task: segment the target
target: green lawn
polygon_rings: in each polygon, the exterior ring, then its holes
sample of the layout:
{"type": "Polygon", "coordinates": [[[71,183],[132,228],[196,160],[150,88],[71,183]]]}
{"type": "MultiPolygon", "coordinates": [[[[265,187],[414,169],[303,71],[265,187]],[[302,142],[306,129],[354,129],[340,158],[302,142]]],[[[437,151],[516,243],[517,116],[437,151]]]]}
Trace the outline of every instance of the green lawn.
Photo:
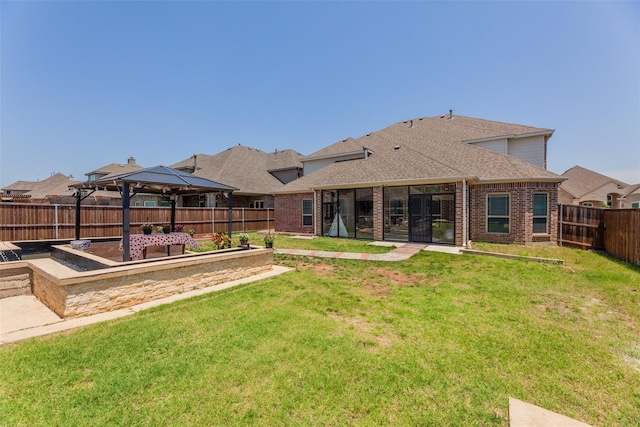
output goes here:
{"type": "MultiPolygon", "coordinates": [[[[370,245],[371,241],[340,238],[324,237],[318,237],[311,239],[300,239],[288,234],[277,234],[274,244],[274,248],[300,249],[326,251],[365,253],[385,253],[395,249],[392,247],[383,247],[370,245]]],[[[249,232],[249,244],[255,245],[264,246],[264,235],[256,232],[249,232]]],[[[215,250],[210,240],[199,240],[200,251],[215,250]]],[[[238,237],[238,233],[233,233],[232,246],[236,246],[239,244],[238,237]]]]}
{"type": "Polygon", "coordinates": [[[20,426],[87,425],[155,426],[160,425],[302,425],[392,425],[469,426],[508,425],[508,399],[509,395],[597,426],[638,426],[640,422],[640,269],[597,254],[556,247],[549,257],[566,259],[565,266],[466,255],[462,256],[423,252],[402,263],[383,263],[276,256],[277,263],[299,268],[295,271],[278,277],[144,311],[132,316],[58,335],[0,347],[0,425],[20,426]]]}

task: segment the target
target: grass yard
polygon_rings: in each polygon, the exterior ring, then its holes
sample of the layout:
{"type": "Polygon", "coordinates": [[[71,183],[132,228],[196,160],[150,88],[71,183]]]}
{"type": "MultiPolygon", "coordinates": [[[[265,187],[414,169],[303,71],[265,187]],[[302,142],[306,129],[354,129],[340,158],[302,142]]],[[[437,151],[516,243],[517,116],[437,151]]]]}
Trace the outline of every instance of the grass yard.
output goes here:
{"type": "Polygon", "coordinates": [[[640,269],[597,254],[555,247],[552,257],[565,259],[565,266],[467,255],[461,256],[423,252],[402,263],[384,263],[277,256],[277,263],[297,267],[296,271],[278,277],[144,311],[132,316],[58,335],[0,347],[0,426],[96,425],[151,426],[218,425],[225,426],[268,425],[352,425],[507,426],[509,395],[596,426],[640,426],[640,269]]]}
{"type": "MultiPolygon", "coordinates": [[[[276,238],[274,244],[274,248],[301,249],[310,250],[343,252],[366,253],[385,253],[395,249],[392,247],[385,247],[369,245],[370,241],[327,237],[318,237],[311,239],[304,239],[296,238],[288,234],[276,234],[276,238]]],[[[252,245],[264,246],[264,235],[256,232],[248,232],[249,238],[249,243],[252,245]]],[[[200,252],[204,251],[215,250],[211,240],[199,240],[200,252]]],[[[232,245],[237,246],[239,242],[237,237],[239,233],[233,233],[232,245]]]]}

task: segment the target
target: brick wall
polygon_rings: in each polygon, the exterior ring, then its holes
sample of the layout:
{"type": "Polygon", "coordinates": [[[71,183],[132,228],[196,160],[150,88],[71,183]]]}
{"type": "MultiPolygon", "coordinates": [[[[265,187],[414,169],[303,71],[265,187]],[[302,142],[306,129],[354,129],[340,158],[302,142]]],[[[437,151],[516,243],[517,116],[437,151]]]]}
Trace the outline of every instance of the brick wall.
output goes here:
{"type": "Polygon", "coordinates": [[[520,183],[483,184],[470,186],[470,240],[500,243],[532,244],[537,243],[555,243],[557,239],[558,198],[557,183],[537,183],[526,182],[520,183]],[[504,193],[510,194],[510,232],[506,234],[486,233],[486,204],[487,194],[504,193]],[[548,193],[549,215],[548,221],[549,232],[545,234],[533,234],[533,193],[548,193]]]}
{"type": "Polygon", "coordinates": [[[374,187],[373,190],[373,236],[374,240],[383,240],[384,232],[384,206],[383,187],[374,187]]]}
{"type": "MultiPolygon", "coordinates": [[[[314,200],[313,192],[308,193],[286,194],[280,194],[275,197],[275,217],[276,215],[275,228],[276,231],[287,232],[308,233],[312,234],[314,231],[314,226],[302,226],[302,200],[309,199],[314,200]]],[[[321,216],[321,211],[316,206],[316,214],[314,219],[316,223],[321,216]]]]}

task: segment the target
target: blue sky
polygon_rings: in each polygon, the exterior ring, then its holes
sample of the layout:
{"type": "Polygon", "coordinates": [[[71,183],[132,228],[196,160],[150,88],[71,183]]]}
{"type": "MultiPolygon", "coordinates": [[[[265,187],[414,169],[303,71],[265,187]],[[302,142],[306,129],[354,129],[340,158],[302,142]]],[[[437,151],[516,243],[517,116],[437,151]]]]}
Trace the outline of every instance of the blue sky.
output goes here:
{"type": "Polygon", "coordinates": [[[559,174],[576,164],[630,183],[640,183],[640,2],[304,2],[0,1],[1,22],[0,109],[0,187],[21,180],[43,180],[56,171],[83,180],[86,173],[110,163],[124,163],[133,156],[141,166],[170,165],[197,153],[214,154],[239,143],[269,151],[291,148],[307,155],[348,136],[357,137],[404,120],[447,113],[452,108],[455,114],[554,129],[548,150],[548,169],[559,174]]]}

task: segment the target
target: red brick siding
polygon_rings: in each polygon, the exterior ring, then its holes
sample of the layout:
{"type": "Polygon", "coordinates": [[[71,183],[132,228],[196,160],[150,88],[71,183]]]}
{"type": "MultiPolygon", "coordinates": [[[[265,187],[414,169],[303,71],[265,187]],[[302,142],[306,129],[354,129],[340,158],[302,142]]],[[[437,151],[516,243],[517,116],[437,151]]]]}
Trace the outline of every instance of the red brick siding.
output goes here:
{"type": "Polygon", "coordinates": [[[557,232],[558,198],[557,183],[525,183],[482,184],[470,186],[471,199],[470,204],[471,217],[470,240],[500,243],[508,243],[527,244],[547,242],[555,243],[557,232]],[[506,193],[510,194],[510,232],[506,234],[495,234],[486,232],[486,204],[487,194],[506,193]],[[549,206],[549,234],[533,235],[533,193],[547,193],[549,206]]]}
{"type": "Polygon", "coordinates": [[[383,187],[374,187],[373,190],[373,236],[374,240],[383,240],[384,208],[383,187]]]}
{"type": "MultiPolygon", "coordinates": [[[[277,195],[275,198],[275,230],[281,232],[314,233],[314,226],[302,226],[302,200],[308,199],[313,200],[314,198],[313,193],[299,193],[297,194],[289,194],[277,195]]],[[[318,217],[322,215],[316,214],[314,219],[316,222],[318,217]]],[[[316,212],[319,212],[316,206],[316,212]]]]}

